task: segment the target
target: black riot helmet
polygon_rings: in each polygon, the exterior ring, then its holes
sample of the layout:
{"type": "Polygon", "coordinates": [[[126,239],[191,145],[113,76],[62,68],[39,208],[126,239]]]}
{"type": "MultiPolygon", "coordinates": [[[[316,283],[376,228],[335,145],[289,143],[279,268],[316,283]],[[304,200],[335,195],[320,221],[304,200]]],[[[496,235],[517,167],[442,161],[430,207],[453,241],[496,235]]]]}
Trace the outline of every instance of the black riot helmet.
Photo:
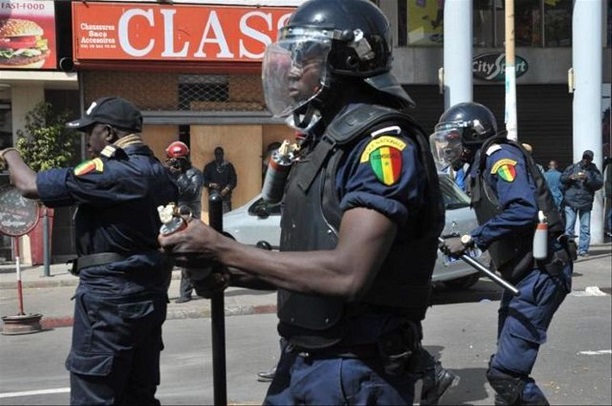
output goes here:
{"type": "Polygon", "coordinates": [[[307,105],[316,98],[334,97],[330,94],[321,94],[332,85],[334,77],[348,77],[359,78],[373,88],[395,98],[404,105],[413,105],[414,103],[390,72],[392,64],[392,48],[389,23],[385,16],[374,4],[367,0],[309,0],[299,6],[279,31],[277,42],[267,47],[262,66],[262,78],[267,107],[275,116],[284,117],[303,109],[307,105]],[[307,74],[309,82],[301,88],[307,74]]]}
{"type": "Polygon", "coordinates": [[[489,109],[481,104],[473,102],[464,102],[452,106],[443,113],[435,127],[434,132],[430,137],[430,142],[434,158],[440,165],[445,166],[451,165],[455,167],[460,166],[462,158],[464,158],[466,149],[471,150],[477,148],[488,139],[497,134],[497,125],[495,117],[489,109]]]}

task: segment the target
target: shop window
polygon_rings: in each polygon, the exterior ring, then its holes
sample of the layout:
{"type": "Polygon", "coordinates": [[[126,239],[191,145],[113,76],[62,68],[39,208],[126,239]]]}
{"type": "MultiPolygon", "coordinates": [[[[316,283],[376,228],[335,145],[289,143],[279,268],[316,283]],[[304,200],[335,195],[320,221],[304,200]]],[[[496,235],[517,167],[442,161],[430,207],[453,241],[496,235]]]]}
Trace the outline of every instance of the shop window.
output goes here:
{"type": "Polygon", "coordinates": [[[550,47],[567,47],[571,46],[572,32],[571,28],[572,10],[572,0],[546,0],[544,3],[545,40],[545,46],[550,47]]]}
{"type": "Polygon", "coordinates": [[[496,24],[496,21],[504,19],[504,11],[501,2],[492,3],[491,0],[474,0],[473,23],[473,45],[479,47],[494,47],[503,41],[504,32],[502,24],[496,24]],[[502,32],[500,34],[498,27],[501,25],[502,32]],[[502,37],[502,41],[497,39],[502,37]]]}
{"type": "Polygon", "coordinates": [[[444,0],[398,0],[398,34],[399,38],[398,43],[399,46],[441,46],[443,42],[443,12],[444,0]]]}
{"type": "MultiPolygon", "coordinates": [[[[515,26],[515,46],[520,47],[561,47],[571,46],[572,0],[515,0],[514,6],[515,26]]],[[[441,46],[443,42],[443,14],[444,0],[398,0],[398,46],[441,46]]],[[[503,47],[505,39],[505,0],[473,0],[473,45],[479,47],[503,47]]]]}
{"type": "Polygon", "coordinates": [[[193,103],[204,102],[226,102],[229,98],[229,82],[227,76],[223,75],[180,75],[178,88],[179,96],[179,110],[192,110],[193,103]]]}
{"type": "Polygon", "coordinates": [[[517,0],[515,4],[514,16],[515,20],[515,46],[520,47],[541,46],[542,42],[542,16],[541,3],[533,0],[517,0]]]}
{"type": "Polygon", "coordinates": [[[608,0],[608,4],[606,17],[607,25],[607,32],[605,44],[608,48],[612,47],[612,0],[608,0]]]}

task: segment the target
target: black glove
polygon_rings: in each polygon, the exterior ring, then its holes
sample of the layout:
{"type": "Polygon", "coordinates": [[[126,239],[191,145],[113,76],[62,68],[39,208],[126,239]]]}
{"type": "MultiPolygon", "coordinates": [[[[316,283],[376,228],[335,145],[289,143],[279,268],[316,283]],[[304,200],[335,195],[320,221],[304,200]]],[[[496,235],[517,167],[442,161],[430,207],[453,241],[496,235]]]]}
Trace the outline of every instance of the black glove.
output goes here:
{"type": "Polygon", "coordinates": [[[468,248],[461,241],[461,237],[452,237],[448,238],[445,238],[443,242],[440,242],[439,247],[440,250],[447,255],[458,257],[465,253],[468,248]]]}

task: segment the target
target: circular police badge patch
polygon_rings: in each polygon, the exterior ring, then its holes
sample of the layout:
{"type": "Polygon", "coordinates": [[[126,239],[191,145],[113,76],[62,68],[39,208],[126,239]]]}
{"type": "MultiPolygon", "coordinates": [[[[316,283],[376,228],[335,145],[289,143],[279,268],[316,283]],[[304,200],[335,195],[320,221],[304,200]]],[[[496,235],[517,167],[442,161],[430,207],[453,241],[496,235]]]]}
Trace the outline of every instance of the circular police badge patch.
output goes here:
{"type": "Polygon", "coordinates": [[[501,159],[494,164],[491,170],[491,174],[496,174],[501,179],[508,182],[513,182],[516,176],[516,171],[515,167],[517,163],[517,161],[507,158],[503,158],[505,159],[501,159]]]}
{"type": "Polygon", "coordinates": [[[369,142],[362,154],[360,159],[360,163],[369,163],[369,164],[377,179],[382,183],[389,186],[397,182],[400,176],[403,162],[402,151],[406,146],[405,142],[395,137],[383,136],[376,138],[369,142]]]}

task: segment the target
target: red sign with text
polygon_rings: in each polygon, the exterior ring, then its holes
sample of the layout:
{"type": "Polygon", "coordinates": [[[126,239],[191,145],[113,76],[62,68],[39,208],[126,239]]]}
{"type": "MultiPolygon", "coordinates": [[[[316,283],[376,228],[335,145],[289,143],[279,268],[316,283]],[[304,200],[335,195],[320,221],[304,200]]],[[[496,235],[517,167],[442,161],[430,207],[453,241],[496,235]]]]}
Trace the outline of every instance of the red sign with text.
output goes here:
{"type": "Polygon", "coordinates": [[[223,6],[188,5],[159,5],[155,4],[72,2],[73,22],[74,59],[78,61],[95,60],[145,60],[187,62],[258,62],[262,59],[266,46],[276,40],[278,29],[284,25],[294,9],[269,7],[251,8],[223,6]]]}
{"type": "Polygon", "coordinates": [[[54,2],[43,0],[0,0],[0,70],[9,69],[17,69],[56,70],[56,43],[54,2]]]}

